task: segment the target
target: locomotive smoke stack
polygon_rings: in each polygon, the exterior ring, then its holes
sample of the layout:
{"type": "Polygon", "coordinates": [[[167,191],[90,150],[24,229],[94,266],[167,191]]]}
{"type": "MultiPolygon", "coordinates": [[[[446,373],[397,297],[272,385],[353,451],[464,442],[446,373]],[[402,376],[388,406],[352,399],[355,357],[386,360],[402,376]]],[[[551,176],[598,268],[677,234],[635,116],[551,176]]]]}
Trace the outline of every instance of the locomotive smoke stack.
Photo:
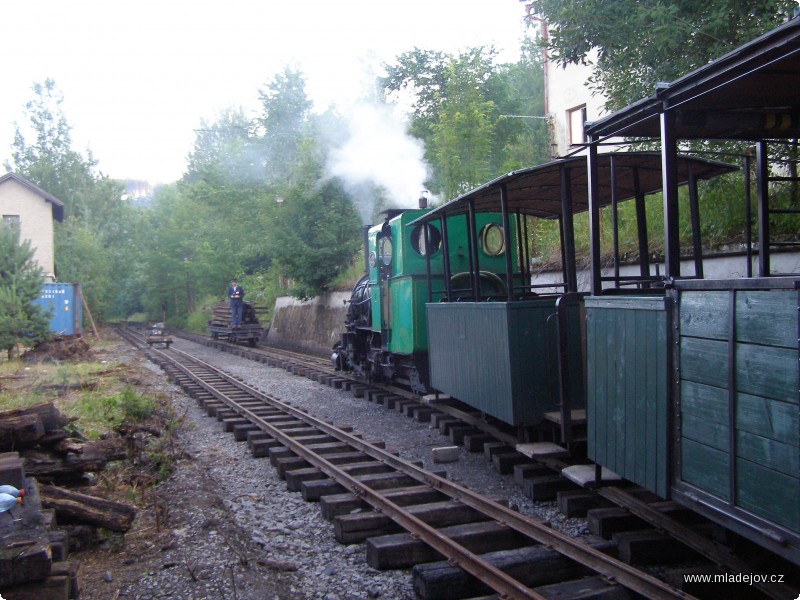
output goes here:
{"type": "Polygon", "coordinates": [[[362,237],[364,250],[365,264],[365,275],[369,275],[370,268],[369,261],[369,232],[370,226],[366,225],[362,227],[362,237]]]}
{"type": "Polygon", "coordinates": [[[428,192],[427,190],[423,190],[418,200],[418,205],[420,209],[424,209],[428,208],[428,200],[427,196],[428,192]]]}

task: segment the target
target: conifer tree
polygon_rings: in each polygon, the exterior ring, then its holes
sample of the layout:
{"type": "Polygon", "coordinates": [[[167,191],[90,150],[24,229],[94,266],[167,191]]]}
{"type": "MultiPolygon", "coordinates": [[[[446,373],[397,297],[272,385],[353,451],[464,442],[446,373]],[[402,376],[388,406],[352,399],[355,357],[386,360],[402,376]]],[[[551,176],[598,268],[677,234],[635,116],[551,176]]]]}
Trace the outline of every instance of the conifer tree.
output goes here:
{"type": "Polygon", "coordinates": [[[15,358],[18,344],[32,346],[50,337],[48,317],[34,301],[40,295],[43,282],[43,270],[33,259],[34,254],[29,241],[19,242],[19,230],[0,223],[0,347],[7,351],[9,360],[15,358]]]}

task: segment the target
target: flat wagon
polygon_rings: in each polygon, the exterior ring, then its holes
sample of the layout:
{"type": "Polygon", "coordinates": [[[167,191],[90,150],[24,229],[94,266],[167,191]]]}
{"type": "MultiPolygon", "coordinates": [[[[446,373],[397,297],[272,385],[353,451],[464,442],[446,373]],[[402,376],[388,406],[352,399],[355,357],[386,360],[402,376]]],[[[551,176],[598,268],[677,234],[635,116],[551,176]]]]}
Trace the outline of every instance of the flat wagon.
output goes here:
{"type": "Polygon", "coordinates": [[[258,315],[260,311],[252,303],[243,302],[242,324],[235,328],[231,327],[231,317],[228,301],[221,301],[214,308],[211,319],[208,320],[206,328],[212,339],[223,339],[232,343],[245,344],[255,347],[263,335],[264,329],[259,320],[258,315]]]}

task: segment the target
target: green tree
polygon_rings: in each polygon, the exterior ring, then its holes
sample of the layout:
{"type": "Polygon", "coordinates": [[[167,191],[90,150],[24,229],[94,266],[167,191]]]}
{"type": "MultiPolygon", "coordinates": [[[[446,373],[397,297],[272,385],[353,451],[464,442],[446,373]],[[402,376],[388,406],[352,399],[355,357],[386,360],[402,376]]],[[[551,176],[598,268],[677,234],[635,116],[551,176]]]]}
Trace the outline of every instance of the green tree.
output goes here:
{"type": "Polygon", "coordinates": [[[42,271],[33,258],[34,253],[28,240],[20,244],[18,230],[0,223],[0,347],[6,350],[9,360],[15,358],[17,344],[32,345],[49,338],[49,320],[38,305],[32,303],[40,296],[44,280],[42,271]]]}
{"type": "Polygon", "coordinates": [[[161,190],[149,208],[141,242],[144,247],[140,288],[142,306],[151,317],[160,319],[165,307],[170,324],[177,326],[182,325],[186,315],[194,310],[196,299],[210,293],[224,281],[229,265],[235,269],[235,259],[230,250],[235,236],[230,234],[222,238],[210,237],[209,230],[214,222],[213,211],[190,195],[181,192],[181,186],[168,186],[161,190]]]}
{"type": "Polygon", "coordinates": [[[305,87],[305,78],[301,72],[287,67],[280,73],[259,93],[262,104],[262,113],[258,120],[262,133],[261,142],[264,148],[265,164],[265,175],[272,181],[282,181],[297,174],[294,166],[299,159],[304,140],[309,134],[308,127],[309,123],[308,118],[313,103],[308,99],[305,87]]]}
{"type": "Polygon", "coordinates": [[[245,114],[242,109],[227,109],[222,111],[214,123],[203,121],[197,130],[194,148],[189,157],[187,172],[183,179],[184,183],[197,183],[202,181],[209,185],[224,185],[233,181],[248,185],[264,180],[264,157],[255,132],[256,126],[245,114]]]}
{"type": "Polygon", "coordinates": [[[162,192],[151,207],[154,216],[152,224],[159,232],[158,238],[151,241],[148,262],[151,273],[161,273],[165,262],[173,274],[158,285],[164,290],[174,285],[174,280],[187,281],[179,294],[168,293],[171,314],[196,306],[196,300],[209,295],[221,297],[231,276],[238,276],[268,270],[271,262],[263,240],[269,235],[269,213],[276,208],[277,184],[267,172],[266,146],[260,133],[260,127],[250,122],[240,110],[227,110],[214,124],[205,124],[198,132],[194,150],[189,159],[189,168],[181,182],[166,193],[162,192]],[[176,264],[164,249],[168,245],[173,256],[180,256],[182,262],[176,264]]]}
{"type": "Polygon", "coordinates": [[[306,178],[285,190],[284,201],[279,210],[275,211],[270,236],[265,240],[269,251],[280,268],[283,275],[291,279],[293,283],[290,293],[297,298],[306,299],[329,290],[330,283],[349,265],[360,244],[360,220],[350,199],[337,179],[323,180],[322,175],[322,158],[318,147],[303,148],[300,168],[306,174],[306,178]]]}
{"type": "Polygon", "coordinates": [[[16,172],[65,202],[65,217],[85,217],[88,210],[87,201],[88,191],[95,185],[91,172],[97,163],[90,157],[86,159],[72,149],[71,128],[62,110],[63,96],[52,79],[46,79],[44,83],[33,83],[34,98],[25,104],[26,128],[15,122],[15,133],[12,147],[11,162],[4,163],[5,168],[16,172]]]}
{"type": "Polygon", "coordinates": [[[71,129],[62,109],[63,97],[52,78],[33,85],[34,98],[25,105],[27,128],[17,124],[12,149],[12,161],[5,164],[6,168],[16,172],[63,201],[65,206],[65,222],[55,224],[55,253],[56,273],[60,280],[73,281],[81,284],[91,311],[96,320],[103,320],[118,313],[113,302],[116,290],[122,288],[121,281],[130,269],[135,253],[131,235],[131,223],[136,220],[135,210],[123,200],[124,187],[122,183],[95,172],[97,164],[89,151],[87,159],[72,149],[71,129]]]}
{"type": "Polygon", "coordinates": [[[493,140],[495,131],[493,126],[495,110],[495,103],[486,97],[484,83],[491,68],[489,59],[478,49],[453,59],[447,67],[445,80],[438,102],[440,107],[437,122],[433,127],[433,142],[436,161],[441,171],[445,198],[452,198],[490,179],[493,174],[491,161],[493,140]]]}
{"type": "Polygon", "coordinates": [[[492,151],[495,167],[494,173],[499,174],[546,162],[550,159],[548,136],[548,126],[544,109],[544,77],[541,47],[536,39],[528,37],[523,40],[520,50],[520,61],[502,65],[487,80],[487,97],[492,98],[498,112],[495,126],[494,147],[492,151]]]}
{"type": "MultiPolygon", "coordinates": [[[[124,276],[125,270],[116,271],[114,257],[112,253],[106,251],[103,242],[94,229],[78,219],[68,219],[59,228],[57,239],[59,254],[70,258],[59,262],[58,274],[60,280],[80,283],[82,291],[94,320],[102,320],[112,313],[113,290],[116,282],[124,276]]],[[[122,242],[119,249],[123,249],[127,246],[122,242]]]]}
{"type": "Polygon", "coordinates": [[[305,297],[323,291],[339,271],[350,262],[358,243],[358,224],[349,230],[342,226],[354,213],[340,186],[324,181],[323,168],[329,133],[342,125],[331,112],[319,117],[310,114],[311,103],[307,98],[303,74],[288,68],[275,76],[260,93],[263,108],[251,127],[241,112],[227,111],[217,123],[205,127],[199,132],[187,174],[166,203],[158,202],[153,207],[160,215],[153,224],[162,232],[151,244],[152,281],[146,287],[159,286],[158,295],[174,299],[179,312],[193,303],[179,299],[184,295],[175,289],[176,281],[193,282],[195,297],[202,292],[220,294],[232,274],[248,282],[248,298],[274,297],[279,279],[293,279],[296,293],[305,297]],[[173,257],[179,255],[186,259],[179,265],[173,257]],[[301,265],[307,259],[315,266],[301,265]]]}
{"type": "Polygon", "coordinates": [[[653,0],[531,0],[529,4],[533,12],[546,20],[550,27],[548,45],[552,57],[563,64],[587,62],[592,50],[597,50],[598,56],[590,86],[607,97],[609,109],[618,109],[653,93],[657,82],[670,81],[716,58],[784,21],[796,6],[795,0],[712,0],[704,2],[689,0],[673,0],[669,2],[653,0]]]}
{"type": "Polygon", "coordinates": [[[444,187],[433,140],[440,115],[441,105],[443,98],[442,92],[447,82],[448,70],[452,57],[446,53],[416,48],[401,54],[391,63],[384,65],[387,75],[378,81],[387,98],[410,96],[414,100],[411,108],[409,134],[423,142],[425,161],[433,167],[431,179],[427,184],[429,189],[440,195],[444,187]]]}
{"type": "Polygon", "coordinates": [[[542,162],[548,158],[547,131],[544,119],[544,92],[541,58],[534,39],[526,39],[522,48],[522,58],[514,64],[497,64],[495,49],[488,47],[471,48],[456,55],[418,49],[401,54],[393,63],[385,65],[387,75],[378,80],[388,98],[411,95],[413,99],[410,133],[424,142],[426,160],[433,168],[434,173],[428,185],[433,192],[449,198],[510,170],[542,162]]]}
{"type": "Polygon", "coordinates": [[[379,84],[387,95],[398,93],[410,93],[414,100],[412,108],[412,135],[424,140],[429,139],[431,130],[438,120],[439,105],[442,99],[441,93],[447,81],[447,71],[452,57],[440,51],[425,50],[415,47],[413,50],[403,53],[396,58],[394,63],[385,64],[386,76],[379,79],[379,84]]]}

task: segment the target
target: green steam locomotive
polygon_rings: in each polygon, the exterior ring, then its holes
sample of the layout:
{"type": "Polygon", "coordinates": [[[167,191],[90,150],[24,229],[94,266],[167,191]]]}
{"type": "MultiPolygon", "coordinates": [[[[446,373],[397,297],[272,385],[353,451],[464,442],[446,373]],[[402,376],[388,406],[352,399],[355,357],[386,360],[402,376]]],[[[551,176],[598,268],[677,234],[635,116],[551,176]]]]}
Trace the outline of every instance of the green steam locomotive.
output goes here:
{"type": "Polygon", "coordinates": [[[411,222],[429,211],[420,199],[420,209],[391,209],[384,212],[385,220],[365,231],[365,274],[354,286],[348,308],[344,332],[334,348],[332,359],[340,370],[351,372],[372,382],[397,383],[408,386],[414,392],[422,394],[429,392],[428,339],[425,312],[425,304],[447,298],[468,301],[478,294],[485,299],[504,296],[506,292],[506,254],[516,265],[518,254],[516,247],[506,248],[502,215],[482,213],[475,218],[480,233],[477,245],[468,244],[466,219],[456,217],[445,224],[450,236],[443,235],[440,222],[408,227],[411,222]],[[446,239],[460,240],[448,247],[446,239]],[[448,254],[449,261],[442,261],[443,252],[448,254]],[[479,272],[475,279],[470,272],[479,272]]]}

